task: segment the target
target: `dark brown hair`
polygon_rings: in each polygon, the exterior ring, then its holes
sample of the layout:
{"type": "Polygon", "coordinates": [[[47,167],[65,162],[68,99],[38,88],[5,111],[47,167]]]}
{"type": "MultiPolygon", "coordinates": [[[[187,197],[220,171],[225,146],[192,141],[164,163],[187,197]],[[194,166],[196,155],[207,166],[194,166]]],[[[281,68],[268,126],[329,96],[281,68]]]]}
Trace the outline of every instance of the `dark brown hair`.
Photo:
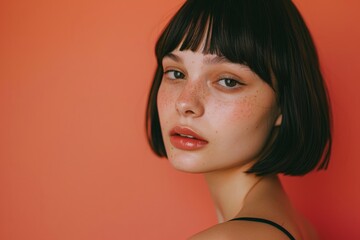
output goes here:
{"type": "Polygon", "coordinates": [[[205,46],[202,52],[223,56],[235,63],[245,64],[264,81],[275,89],[283,119],[273,143],[248,172],[260,175],[283,173],[287,175],[303,175],[314,169],[326,169],[330,158],[331,142],[331,116],[328,96],[320,69],[319,61],[314,43],[306,25],[295,5],[289,0],[187,0],[170,21],[158,39],[156,46],[157,67],[149,96],[146,117],[146,127],[149,144],[157,155],[167,157],[162,137],[157,106],[157,95],[163,74],[162,61],[163,57],[178,47],[182,50],[198,51],[200,43],[205,39],[205,46]],[[273,85],[274,78],[276,83],[276,89],[273,85]]]}

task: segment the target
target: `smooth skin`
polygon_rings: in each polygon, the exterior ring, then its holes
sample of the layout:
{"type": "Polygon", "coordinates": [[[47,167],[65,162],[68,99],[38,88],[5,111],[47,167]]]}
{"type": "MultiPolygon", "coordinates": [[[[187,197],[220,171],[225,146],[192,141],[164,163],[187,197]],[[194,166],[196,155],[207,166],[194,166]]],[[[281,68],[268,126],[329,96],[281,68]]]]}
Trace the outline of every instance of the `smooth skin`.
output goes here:
{"type": "Polygon", "coordinates": [[[293,209],[285,193],[277,176],[271,176],[259,177],[253,174],[244,173],[258,160],[260,155],[271,142],[282,120],[281,111],[278,106],[274,89],[266,83],[246,66],[229,61],[225,58],[209,54],[203,54],[201,50],[196,52],[188,50],[181,51],[177,49],[163,58],[163,66],[164,72],[157,99],[160,122],[165,146],[169,161],[178,170],[194,173],[203,173],[209,187],[220,223],[191,237],[192,240],[231,239],[257,240],[261,239],[276,240],[289,239],[286,235],[274,227],[261,223],[229,220],[236,217],[259,217],[273,221],[283,226],[297,239],[317,239],[310,227],[293,209]],[[170,132],[176,126],[184,127],[190,129],[208,141],[205,147],[193,151],[175,148],[170,141],[170,132]]]}

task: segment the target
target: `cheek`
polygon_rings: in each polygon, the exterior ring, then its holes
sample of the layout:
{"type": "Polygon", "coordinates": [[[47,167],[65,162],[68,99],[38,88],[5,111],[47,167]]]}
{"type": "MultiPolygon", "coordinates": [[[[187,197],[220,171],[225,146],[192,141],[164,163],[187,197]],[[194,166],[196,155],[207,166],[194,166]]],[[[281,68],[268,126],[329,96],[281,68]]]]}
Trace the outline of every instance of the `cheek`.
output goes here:
{"type": "Polygon", "coordinates": [[[245,162],[256,158],[262,150],[267,141],[272,128],[271,122],[272,120],[273,111],[271,107],[265,107],[258,100],[256,95],[252,96],[247,96],[243,98],[227,104],[219,104],[217,108],[222,109],[218,113],[214,112],[214,117],[216,117],[216,121],[213,126],[215,130],[213,137],[216,139],[222,139],[216,142],[222,154],[224,149],[227,149],[227,158],[233,161],[237,161],[241,159],[245,162]]]}
{"type": "Polygon", "coordinates": [[[166,128],[168,122],[171,118],[175,109],[176,93],[171,88],[170,90],[168,86],[161,84],[157,95],[157,105],[160,123],[162,129],[165,130],[164,127],[166,128]]]}
{"type": "Polygon", "coordinates": [[[247,120],[245,119],[250,119],[255,115],[256,111],[255,106],[256,108],[256,104],[257,96],[245,96],[243,99],[239,100],[238,100],[233,104],[235,105],[232,110],[232,120],[238,119],[242,119],[247,120]]]}
{"type": "Polygon", "coordinates": [[[249,96],[245,96],[241,99],[237,100],[234,104],[235,105],[232,110],[231,121],[242,121],[256,128],[261,127],[261,125],[265,125],[262,127],[270,127],[269,124],[272,125],[276,117],[276,112],[277,107],[275,97],[270,91],[266,92],[267,91],[256,91],[256,93],[249,96]]]}
{"type": "Polygon", "coordinates": [[[222,122],[221,126],[222,125],[229,126],[229,127],[241,124],[243,127],[246,121],[253,121],[256,114],[256,96],[244,96],[243,98],[231,101],[221,102],[214,102],[210,115],[212,119],[216,120],[218,123],[222,122]]]}
{"type": "Polygon", "coordinates": [[[169,108],[169,107],[171,100],[171,93],[170,95],[168,90],[167,92],[163,85],[162,83],[158,91],[157,98],[157,105],[159,113],[159,115],[161,115],[163,114],[165,109],[169,108]]]}
{"type": "Polygon", "coordinates": [[[273,102],[272,99],[265,99],[268,101],[265,105],[261,98],[260,100],[258,95],[252,95],[250,96],[245,96],[241,98],[230,102],[214,103],[214,107],[209,115],[212,120],[213,128],[218,132],[222,132],[237,139],[238,138],[246,138],[250,141],[256,137],[260,141],[263,137],[265,140],[272,128],[275,117],[275,113],[273,104],[267,104],[273,102]]]}

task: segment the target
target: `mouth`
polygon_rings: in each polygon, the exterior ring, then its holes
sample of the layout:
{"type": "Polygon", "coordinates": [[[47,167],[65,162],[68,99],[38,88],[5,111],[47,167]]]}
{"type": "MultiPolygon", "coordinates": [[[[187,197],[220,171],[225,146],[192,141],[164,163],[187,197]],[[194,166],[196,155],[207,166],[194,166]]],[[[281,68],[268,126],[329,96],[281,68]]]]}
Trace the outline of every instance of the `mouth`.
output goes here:
{"type": "Polygon", "coordinates": [[[175,126],[170,132],[170,141],[172,145],[176,148],[183,150],[198,150],[204,147],[208,144],[208,141],[198,134],[191,129],[187,127],[175,126]]]}

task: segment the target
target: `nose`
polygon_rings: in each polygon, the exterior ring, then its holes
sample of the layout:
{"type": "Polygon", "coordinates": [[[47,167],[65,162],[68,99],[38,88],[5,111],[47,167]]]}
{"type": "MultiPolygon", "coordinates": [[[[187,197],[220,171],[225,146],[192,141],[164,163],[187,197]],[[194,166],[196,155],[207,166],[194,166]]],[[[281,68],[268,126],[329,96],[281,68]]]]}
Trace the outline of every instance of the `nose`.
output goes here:
{"type": "Polygon", "coordinates": [[[188,82],[182,90],[179,96],[176,101],[175,106],[178,113],[183,116],[188,117],[192,117],[194,118],[202,116],[204,113],[204,92],[201,88],[200,86],[196,86],[195,84],[191,83],[188,82]]]}

